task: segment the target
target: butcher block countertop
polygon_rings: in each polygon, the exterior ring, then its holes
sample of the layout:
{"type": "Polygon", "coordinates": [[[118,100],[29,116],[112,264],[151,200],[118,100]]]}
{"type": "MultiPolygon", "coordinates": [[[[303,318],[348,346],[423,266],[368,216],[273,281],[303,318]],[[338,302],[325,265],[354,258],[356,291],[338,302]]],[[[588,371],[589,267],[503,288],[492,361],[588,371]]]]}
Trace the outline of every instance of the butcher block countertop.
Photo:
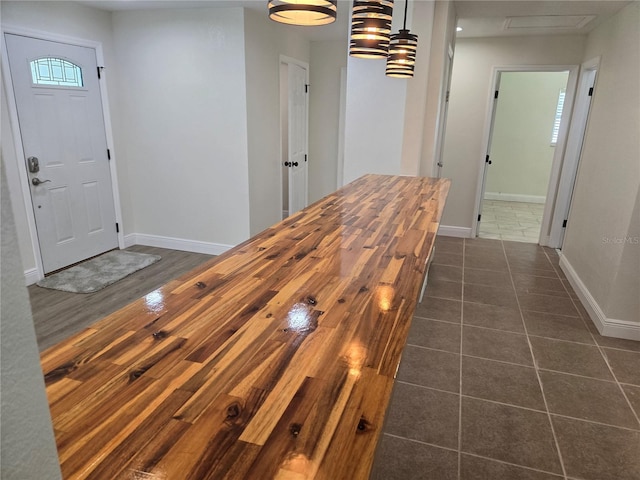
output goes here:
{"type": "MultiPolygon", "coordinates": [[[[366,175],[187,274],[167,284],[46,351],[41,356],[63,478],[196,480],[203,479],[368,479],[394,381],[449,188],[450,180],[396,176],[366,175]]],[[[207,222],[206,207],[195,213],[207,222]]]]}

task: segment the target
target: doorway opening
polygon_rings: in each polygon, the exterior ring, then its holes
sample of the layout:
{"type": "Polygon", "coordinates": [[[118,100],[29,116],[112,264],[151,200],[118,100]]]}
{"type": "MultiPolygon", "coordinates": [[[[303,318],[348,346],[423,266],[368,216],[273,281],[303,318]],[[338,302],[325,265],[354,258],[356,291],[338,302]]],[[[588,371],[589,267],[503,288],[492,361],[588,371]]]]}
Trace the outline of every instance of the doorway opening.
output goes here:
{"type": "Polygon", "coordinates": [[[481,174],[475,235],[479,237],[533,243],[548,244],[549,226],[556,195],[558,174],[564,151],[566,125],[571,104],[577,68],[560,67],[538,68],[534,67],[530,69],[495,69],[493,98],[489,126],[484,168],[481,174]]]}

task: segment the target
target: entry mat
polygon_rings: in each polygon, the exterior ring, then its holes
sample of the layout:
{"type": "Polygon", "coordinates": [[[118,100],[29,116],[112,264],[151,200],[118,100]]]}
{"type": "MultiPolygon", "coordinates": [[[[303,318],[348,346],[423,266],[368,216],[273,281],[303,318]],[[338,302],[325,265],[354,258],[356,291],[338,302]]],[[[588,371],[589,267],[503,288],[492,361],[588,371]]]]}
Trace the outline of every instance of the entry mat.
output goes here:
{"type": "Polygon", "coordinates": [[[121,250],[113,250],[40,280],[37,285],[41,287],[75,293],[92,293],[102,289],[122,279],[131,274],[155,263],[162,258],[158,255],[146,254],[121,250]]]}

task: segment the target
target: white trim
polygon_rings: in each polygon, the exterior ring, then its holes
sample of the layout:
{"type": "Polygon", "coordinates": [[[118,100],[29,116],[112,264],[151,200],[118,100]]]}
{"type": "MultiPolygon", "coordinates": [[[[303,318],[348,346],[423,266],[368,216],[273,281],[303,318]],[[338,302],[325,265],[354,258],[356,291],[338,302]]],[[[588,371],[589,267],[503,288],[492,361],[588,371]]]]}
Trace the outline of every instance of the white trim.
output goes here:
{"type": "Polygon", "coordinates": [[[344,186],[344,154],[345,144],[346,100],[347,78],[347,68],[343,66],[340,70],[340,92],[339,107],[338,130],[338,139],[337,172],[336,185],[338,189],[344,186]]]}
{"type": "Polygon", "coordinates": [[[609,337],[640,341],[640,323],[607,318],[605,314],[569,262],[566,257],[560,251],[560,267],[565,274],[569,282],[578,296],[582,304],[601,335],[609,337]]]}
{"type": "Polygon", "coordinates": [[[461,238],[471,238],[472,230],[471,228],[467,227],[440,225],[438,231],[437,235],[461,238]]]}
{"type": "Polygon", "coordinates": [[[532,203],[543,204],[547,201],[545,196],[530,195],[516,194],[497,192],[485,192],[484,197],[485,200],[508,201],[513,202],[532,203]]]}
{"type": "Polygon", "coordinates": [[[41,279],[36,268],[32,268],[24,271],[25,281],[26,286],[28,286],[34,284],[41,279]]]}
{"type": "Polygon", "coordinates": [[[234,247],[233,245],[219,244],[215,243],[155,235],[132,233],[125,236],[125,246],[140,245],[149,246],[184,251],[214,255],[219,255],[234,247]]]}
{"type": "MultiPolygon", "coordinates": [[[[309,130],[310,108],[310,93],[305,96],[306,109],[305,148],[307,156],[307,161],[305,177],[305,207],[309,205],[309,163],[311,159],[309,155],[309,130]]],[[[279,92],[282,80],[281,76],[280,65],[284,64],[286,65],[293,64],[305,69],[305,84],[309,86],[310,80],[310,72],[309,63],[285,55],[279,54],[279,92]]],[[[283,196],[284,185],[282,179],[282,161],[283,157],[282,144],[282,119],[279,114],[280,135],[278,163],[277,169],[280,180],[280,200],[279,204],[282,205],[284,200],[283,196]]],[[[291,196],[289,195],[289,208],[291,205],[291,196]]],[[[282,100],[279,93],[279,105],[282,100]]],[[[287,91],[289,96],[290,90],[287,91]]]]}
{"type": "MultiPolygon", "coordinates": [[[[0,34],[2,38],[2,67],[7,97],[8,110],[16,155],[23,199],[25,208],[33,255],[35,260],[37,280],[44,278],[44,270],[33,209],[33,205],[29,187],[29,181],[24,164],[25,155],[22,144],[22,139],[18,119],[17,108],[9,66],[7,46],[4,37],[5,33],[25,36],[41,40],[62,43],[95,49],[97,66],[104,66],[104,56],[101,42],[73,37],[7,24],[0,24],[0,34]]],[[[114,143],[105,77],[102,74],[99,80],[103,116],[107,146],[110,150],[111,158],[109,162],[111,178],[112,191],[116,221],[121,226],[118,235],[118,244],[120,248],[125,248],[122,214],[120,200],[114,143]]]]}
{"type": "Polygon", "coordinates": [[[558,173],[557,186],[557,192],[553,214],[549,230],[550,236],[548,245],[554,248],[560,248],[564,240],[565,226],[564,221],[569,219],[572,194],[582,150],[582,146],[588,125],[588,116],[592,97],[588,96],[589,87],[596,87],[600,60],[599,56],[582,64],[574,98],[571,105],[565,100],[565,106],[572,105],[573,108],[567,110],[571,122],[566,121],[563,112],[563,123],[566,123],[566,142],[562,165],[558,173]]]}
{"type": "MultiPolygon", "coordinates": [[[[132,233],[123,237],[123,246],[120,248],[127,248],[136,245],[141,245],[176,250],[213,255],[219,255],[224,253],[233,247],[233,245],[229,245],[183,239],[153,235],[132,233]]],[[[39,276],[36,268],[24,270],[25,282],[27,286],[34,284],[45,277],[39,276]]]]}
{"type": "Polygon", "coordinates": [[[134,234],[128,234],[124,236],[124,248],[128,248],[137,244],[137,234],[133,233],[134,234]]]}

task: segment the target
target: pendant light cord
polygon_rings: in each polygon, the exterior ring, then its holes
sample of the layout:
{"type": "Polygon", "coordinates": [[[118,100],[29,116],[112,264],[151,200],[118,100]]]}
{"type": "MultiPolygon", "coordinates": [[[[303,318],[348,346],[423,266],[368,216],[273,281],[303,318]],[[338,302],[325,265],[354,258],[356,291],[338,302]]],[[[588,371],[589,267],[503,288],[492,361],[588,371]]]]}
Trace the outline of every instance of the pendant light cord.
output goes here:
{"type": "Polygon", "coordinates": [[[405,1],[404,18],[403,29],[406,30],[406,21],[407,17],[408,3],[409,0],[407,0],[405,1]]]}

